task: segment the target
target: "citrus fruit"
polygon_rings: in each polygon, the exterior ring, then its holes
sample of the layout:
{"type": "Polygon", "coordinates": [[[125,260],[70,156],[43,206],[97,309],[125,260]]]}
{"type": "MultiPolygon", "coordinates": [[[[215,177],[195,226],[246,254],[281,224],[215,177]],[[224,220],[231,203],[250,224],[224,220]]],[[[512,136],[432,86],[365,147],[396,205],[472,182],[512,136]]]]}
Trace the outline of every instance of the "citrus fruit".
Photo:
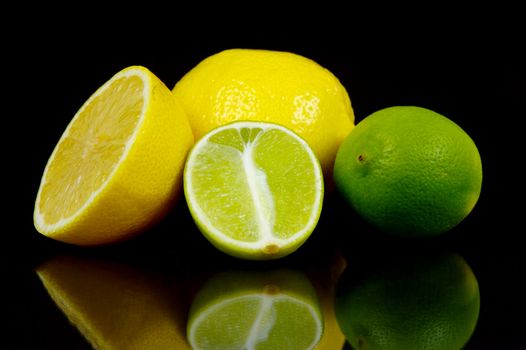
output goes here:
{"type": "Polygon", "coordinates": [[[362,217],[383,231],[403,236],[431,236],[445,232],[460,223],[473,209],[478,199],[481,190],[482,176],[481,158],[474,142],[458,125],[440,114],[424,108],[409,106],[399,106],[383,109],[372,114],[359,123],[342,144],[337,155],[334,168],[334,180],[337,188],[343,196],[362,217]]]}
{"type": "Polygon", "coordinates": [[[119,72],[97,90],[78,111],[64,132],[47,163],[36,199],[34,214],[35,227],[43,234],[57,240],[80,245],[94,245],[114,242],[128,238],[160,219],[167,211],[182,188],[182,176],[186,155],[193,142],[193,136],[186,116],[168,88],[152,73],[144,67],[132,66],[119,72]]]}
{"type": "Polygon", "coordinates": [[[323,334],[323,318],[315,290],[305,275],[298,271],[288,270],[268,271],[232,271],[220,273],[211,278],[200,290],[191,304],[187,326],[188,341],[194,350],[219,349],[252,349],[256,350],[273,349],[314,349],[323,334]]]}
{"type": "Polygon", "coordinates": [[[362,269],[355,266],[346,270],[337,285],[336,298],[336,314],[339,325],[354,349],[387,350],[424,350],[428,349],[441,350],[451,350],[462,349],[472,335],[478,319],[480,304],[480,295],[477,281],[471,269],[462,257],[454,253],[437,252],[426,255],[422,254],[407,254],[388,257],[372,269],[369,265],[362,269]]]}
{"type": "Polygon", "coordinates": [[[187,305],[181,302],[183,291],[174,289],[163,276],[115,262],[67,256],[59,256],[37,267],[37,273],[47,291],[56,304],[71,322],[82,334],[95,349],[183,349],[191,349],[186,340],[185,328],[187,305]]]}
{"type": "Polygon", "coordinates": [[[250,120],[274,122],[290,128],[307,141],[318,157],[326,175],[330,174],[338,147],[354,125],[354,116],[349,97],[344,87],[332,73],[315,62],[298,54],[266,50],[233,49],[220,52],[205,59],[192,69],[175,85],[173,92],[182,103],[183,107],[189,118],[195,137],[199,138],[215,127],[237,120],[250,120]]]}
{"type": "Polygon", "coordinates": [[[233,256],[249,259],[270,259],[282,257],[296,250],[310,235],[318,222],[323,200],[323,175],[318,161],[307,143],[290,130],[280,125],[264,122],[238,121],[213,129],[198,141],[189,153],[184,172],[184,190],[189,209],[198,227],[207,239],[219,249],[233,256]]]}
{"type": "Polygon", "coordinates": [[[345,341],[345,337],[340,328],[337,322],[335,314],[335,300],[334,296],[335,288],[337,282],[346,265],[345,259],[337,251],[332,250],[332,255],[328,256],[323,252],[319,253],[317,249],[316,259],[312,259],[306,266],[302,265],[307,276],[316,290],[319,299],[324,321],[323,330],[323,334],[318,344],[314,349],[321,350],[326,350],[343,349],[345,341]]]}

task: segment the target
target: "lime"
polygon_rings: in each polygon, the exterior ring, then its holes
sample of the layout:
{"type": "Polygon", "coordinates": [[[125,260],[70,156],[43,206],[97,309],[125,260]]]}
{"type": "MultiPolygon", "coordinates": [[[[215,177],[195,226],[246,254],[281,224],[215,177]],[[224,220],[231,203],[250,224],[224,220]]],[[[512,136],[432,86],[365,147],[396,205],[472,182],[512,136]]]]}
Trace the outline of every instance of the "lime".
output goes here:
{"type": "Polygon", "coordinates": [[[120,263],[68,256],[58,256],[37,267],[37,273],[47,291],[56,304],[71,322],[91,344],[94,349],[138,349],[191,349],[185,338],[185,326],[187,306],[182,301],[183,291],[172,288],[166,279],[162,276],[120,263]]]}
{"type": "Polygon", "coordinates": [[[190,152],[186,164],[184,175],[184,191],[190,211],[197,225],[206,238],[219,249],[233,256],[249,259],[273,259],[285,256],[296,250],[310,235],[318,222],[323,200],[323,176],[318,160],[306,142],[287,128],[275,124],[263,122],[238,121],[217,128],[202,137],[190,152]]]}
{"type": "Polygon", "coordinates": [[[302,272],[290,270],[280,270],[276,271],[232,271],[220,273],[211,278],[199,291],[191,305],[187,327],[188,340],[194,350],[219,349],[249,349],[253,350],[276,349],[314,349],[323,334],[323,318],[316,292],[309,280],[302,272]]]}
{"type": "Polygon", "coordinates": [[[347,339],[355,349],[385,350],[442,350],[459,350],[467,343],[475,328],[479,314],[480,302],[478,283],[472,271],[463,258],[456,254],[443,252],[417,255],[408,253],[387,258],[373,268],[347,268],[337,285],[336,298],[336,314],[338,322],[347,339]]]}
{"type": "Polygon", "coordinates": [[[237,120],[250,120],[274,122],[288,127],[307,141],[318,157],[326,176],[330,174],[338,147],[354,126],[354,114],[346,89],[332,73],[315,62],[305,57],[293,53],[266,50],[232,49],[223,51],[206,58],[191,70],[175,85],[173,92],[181,102],[191,124],[195,137],[199,138],[215,127],[237,120]]]}
{"type": "Polygon", "coordinates": [[[191,129],[185,113],[168,88],[149,70],[140,66],[133,66],[120,71],[98,89],[81,107],[66,129],[50,157],[43,174],[35,205],[34,223],[37,230],[48,237],[65,242],[80,245],[96,245],[116,242],[132,237],[158,221],[171,209],[176,198],[181,194],[184,163],[188,152],[194,141],[191,129]]]}
{"type": "Polygon", "coordinates": [[[473,209],[479,197],[482,180],[482,169],[480,156],[476,146],[470,137],[456,124],[440,114],[424,108],[408,106],[400,106],[383,109],[372,114],[359,123],[342,144],[335,159],[334,178],[336,186],[343,196],[362,217],[383,231],[403,236],[431,236],[445,232],[460,223],[473,209]]]}

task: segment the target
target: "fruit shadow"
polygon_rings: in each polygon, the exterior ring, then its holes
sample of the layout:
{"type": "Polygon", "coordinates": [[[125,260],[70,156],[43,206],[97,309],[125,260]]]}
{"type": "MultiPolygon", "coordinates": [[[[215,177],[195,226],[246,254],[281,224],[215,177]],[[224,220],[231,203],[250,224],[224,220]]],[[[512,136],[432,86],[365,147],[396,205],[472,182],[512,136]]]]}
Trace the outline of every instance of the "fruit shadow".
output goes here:
{"type": "Polygon", "coordinates": [[[323,232],[328,237],[324,238],[348,260],[368,260],[375,256],[402,256],[407,253],[419,251],[438,251],[446,249],[457,251],[462,245],[462,241],[458,239],[458,229],[456,229],[436,237],[415,238],[397,237],[383,232],[376,228],[357,214],[349,204],[337,193],[333,193],[327,200],[317,229],[323,232]]]}

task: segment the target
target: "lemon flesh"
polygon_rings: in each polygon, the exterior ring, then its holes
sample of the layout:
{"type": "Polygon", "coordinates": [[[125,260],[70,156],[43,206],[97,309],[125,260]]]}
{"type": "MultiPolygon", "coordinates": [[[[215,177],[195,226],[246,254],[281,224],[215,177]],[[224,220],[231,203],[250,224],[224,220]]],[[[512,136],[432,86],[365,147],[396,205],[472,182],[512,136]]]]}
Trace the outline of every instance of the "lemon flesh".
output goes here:
{"type": "Polygon", "coordinates": [[[97,95],[83,110],[80,116],[69,129],[54,157],[54,166],[48,168],[47,178],[63,180],[54,182],[45,182],[41,192],[41,197],[46,199],[40,203],[40,210],[45,221],[50,225],[58,223],[61,219],[70,217],[80,209],[89,199],[95,189],[99,189],[114,170],[124,152],[129,139],[139,122],[144,103],[143,96],[144,83],[138,76],[119,78],[109,87],[103,95],[97,95]],[[128,98],[113,102],[107,101],[108,97],[116,94],[118,90],[128,98]],[[97,168],[97,176],[90,176],[94,163],[97,168]],[[101,106],[109,106],[107,111],[101,112],[101,106]],[[119,117],[113,118],[107,118],[114,115],[119,117]],[[63,206],[64,201],[69,204],[63,206]]]}
{"type": "Polygon", "coordinates": [[[297,249],[309,236],[315,228],[320,215],[323,198],[323,177],[320,166],[314,154],[306,142],[289,130],[276,124],[257,122],[235,122],[213,130],[200,140],[190,152],[185,170],[184,180],[185,194],[192,215],[201,231],[216,247],[233,256],[250,259],[269,259],[282,257],[297,249]]]}
{"type": "Polygon", "coordinates": [[[39,232],[54,239],[80,245],[94,245],[114,242],[131,237],[157,221],[166,213],[182,188],[182,173],[187,153],[193,142],[193,136],[186,116],[168,88],[145,67],[133,66],[119,72],[92,95],[79,110],[66,129],[47,163],[36,200],[34,215],[35,226],[39,232]]]}

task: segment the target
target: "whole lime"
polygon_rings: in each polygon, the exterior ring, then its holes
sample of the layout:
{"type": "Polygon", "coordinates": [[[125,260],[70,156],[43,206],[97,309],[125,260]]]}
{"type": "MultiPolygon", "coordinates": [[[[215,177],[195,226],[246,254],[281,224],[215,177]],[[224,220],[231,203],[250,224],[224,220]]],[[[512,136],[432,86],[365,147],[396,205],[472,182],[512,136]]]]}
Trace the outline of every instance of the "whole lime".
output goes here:
{"type": "Polygon", "coordinates": [[[461,222],[473,209],[480,195],[482,180],[482,168],[480,155],[474,142],[457,124],[437,113],[425,108],[410,106],[399,106],[383,109],[372,114],[359,123],[343,142],[338,151],[334,168],[334,178],[337,189],[356,211],[361,216],[382,231],[402,236],[416,237],[437,235],[449,230],[461,222]]]}
{"type": "Polygon", "coordinates": [[[480,306],[480,297],[478,283],[471,269],[464,259],[457,254],[445,252],[431,252],[412,254],[406,254],[384,258],[372,268],[365,263],[363,269],[356,265],[349,265],[342,275],[336,287],[336,317],[342,331],[354,349],[387,350],[410,350],[415,349],[453,350],[460,349],[467,343],[475,328],[478,318],[480,306]]]}

